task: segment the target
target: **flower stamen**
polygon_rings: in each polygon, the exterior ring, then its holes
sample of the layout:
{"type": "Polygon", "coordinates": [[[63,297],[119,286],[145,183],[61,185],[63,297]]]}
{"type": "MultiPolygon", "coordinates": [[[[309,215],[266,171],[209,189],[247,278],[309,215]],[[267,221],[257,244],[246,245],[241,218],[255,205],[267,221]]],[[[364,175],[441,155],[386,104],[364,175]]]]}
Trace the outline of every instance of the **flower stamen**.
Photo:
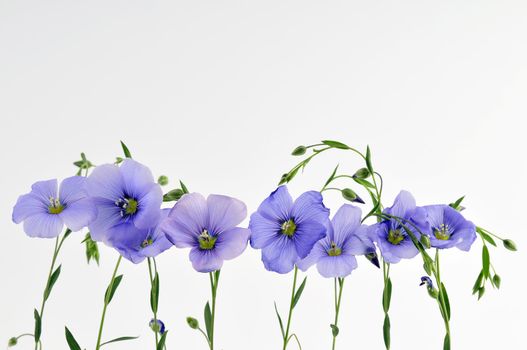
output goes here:
{"type": "Polygon", "coordinates": [[[390,229],[388,233],[388,237],[387,238],[390,243],[394,245],[398,245],[399,244],[403,241],[405,237],[403,233],[402,233],[400,229],[390,229]]]}
{"type": "Polygon", "coordinates": [[[217,237],[211,236],[207,230],[208,229],[204,229],[198,238],[199,242],[200,249],[205,250],[209,250],[214,248],[217,237]]]}
{"type": "Polygon", "coordinates": [[[48,212],[51,214],[58,214],[62,212],[64,208],[64,207],[60,202],[58,198],[51,197],[49,198],[50,204],[48,207],[48,212]]]}
{"type": "Polygon", "coordinates": [[[435,229],[434,232],[435,237],[440,240],[448,240],[450,237],[450,228],[449,226],[445,224],[441,224],[440,227],[435,229]]]}
{"type": "Polygon", "coordinates": [[[296,230],[296,225],[292,219],[290,219],[282,223],[281,228],[282,233],[287,236],[291,238],[294,234],[296,230]]]}
{"type": "Polygon", "coordinates": [[[335,242],[332,242],[331,245],[331,247],[327,252],[329,256],[339,256],[343,253],[342,252],[341,248],[338,247],[335,242]]]}

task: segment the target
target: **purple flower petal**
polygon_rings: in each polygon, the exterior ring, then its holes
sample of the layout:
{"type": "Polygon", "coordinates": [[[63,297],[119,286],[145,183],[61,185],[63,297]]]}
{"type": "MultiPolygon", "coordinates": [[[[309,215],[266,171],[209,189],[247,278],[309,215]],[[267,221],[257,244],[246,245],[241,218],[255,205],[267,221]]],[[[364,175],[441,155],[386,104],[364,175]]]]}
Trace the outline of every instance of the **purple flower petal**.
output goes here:
{"type": "Polygon", "coordinates": [[[58,215],[54,214],[44,213],[40,213],[26,218],[24,221],[24,230],[28,236],[32,237],[51,238],[57,237],[61,232],[64,225],[62,219],[58,215]]]}
{"type": "Polygon", "coordinates": [[[137,228],[131,223],[123,223],[110,228],[108,231],[106,238],[105,243],[115,248],[126,249],[138,249],[141,245],[148,235],[148,230],[141,230],[137,228]]]}
{"type": "Polygon", "coordinates": [[[403,190],[397,196],[392,207],[386,209],[385,212],[390,215],[399,217],[403,218],[407,218],[416,207],[416,202],[413,196],[408,192],[403,190]]]}
{"type": "Polygon", "coordinates": [[[50,198],[57,199],[58,195],[57,191],[58,189],[58,181],[55,179],[51,179],[53,180],[40,181],[33,184],[31,193],[32,193],[40,199],[41,199],[43,203],[50,204],[50,198]]]}
{"type": "Polygon", "coordinates": [[[169,217],[163,225],[162,229],[166,233],[167,237],[173,244],[180,248],[189,247],[195,247],[198,243],[198,236],[208,225],[208,214],[207,203],[204,197],[198,193],[191,193],[183,196],[175,205],[169,213],[169,217]]]}
{"type": "Polygon", "coordinates": [[[274,239],[280,235],[282,235],[281,230],[281,223],[275,220],[271,220],[264,217],[258,212],[254,212],[251,216],[249,227],[251,231],[251,235],[250,242],[252,247],[258,249],[264,248],[271,243],[274,239]]]}
{"type": "Polygon", "coordinates": [[[365,255],[375,250],[375,246],[371,240],[368,236],[367,232],[369,228],[365,225],[361,225],[360,227],[355,230],[353,235],[348,238],[341,247],[342,251],[354,255],[365,255]]]}
{"type": "Polygon", "coordinates": [[[49,201],[46,203],[39,197],[32,193],[28,193],[19,197],[13,209],[12,219],[17,225],[29,217],[35,215],[40,214],[44,214],[48,213],[49,209],[48,210],[49,201]]]}
{"type": "Polygon", "coordinates": [[[110,164],[104,164],[96,167],[90,175],[86,185],[87,190],[90,196],[105,198],[111,201],[112,203],[123,196],[124,184],[122,176],[118,166],[110,164]]]}
{"type": "Polygon", "coordinates": [[[120,210],[112,201],[99,198],[95,198],[93,199],[96,204],[97,211],[97,215],[96,219],[89,224],[90,234],[93,240],[101,242],[108,242],[108,237],[110,233],[111,228],[117,225],[121,222],[120,210]]]}
{"type": "Polygon", "coordinates": [[[361,223],[361,218],[362,212],[360,208],[347,204],[343,204],[335,214],[331,222],[331,226],[333,227],[332,238],[337,245],[337,246],[341,247],[350,236],[360,227],[361,223]]]}
{"type": "Polygon", "coordinates": [[[80,176],[74,176],[65,179],[61,182],[59,190],[59,198],[61,203],[66,206],[71,203],[86,197],[87,195],[85,187],[87,182],[87,178],[80,176]]]}
{"type": "Polygon", "coordinates": [[[246,249],[250,234],[250,229],[235,227],[221,233],[217,238],[214,249],[218,252],[217,253],[222,259],[227,260],[233,259],[242,254],[245,249],[246,249]]]}
{"type": "MultiPolygon", "coordinates": [[[[322,242],[330,239],[325,238],[315,244],[308,256],[301,260],[297,262],[297,266],[303,271],[307,271],[311,266],[316,264],[321,258],[328,255],[323,243],[322,242]]],[[[323,242],[326,244],[330,244],[332,242],[323,242]]]]}
{"type": "Polygon", "coordinates": [[[299,260],[295,245],[291,239],[285,235],[281,235],[269,245],[262,249],[262,260],[266,269],[272,271],[282,274],[290,272],[299,260]]]}
{"type": "Polygon", "coordinates": [[[68,228],[73,231],[77,231],[87,226],[96,218],[97,214],[97,210],[94,204],[94,200],[91,198],[84,198],[68,204],[60,214],[58,214],[62,219],[68,228]]]}
{"type": "Polygon", "coordinates": [[[271,193],[269,197],[264,200],[259,207],[257,211],[264,217],[270,220],[275,221],[285,221],[289,219],[291,208],[292,210],[293,202],[291,195],[290,195],[286,186],[279,186],[275,191],[271,193]]]}
{"type": "Polygon", "coordinates": [[[221,269],[223,264],[223,260],[215,249],[205,250],[200,249],[199,247],[194,247],[190,252],[189,258],[192,263],[193,267],[196,271],[205,273],[208,272],[212,272],[221,269]]]}
{"type": "Polygon", "coordinates": [[[357,262],[355,256],[351,255],[344,254],[337,256],[325,256],[320,259],[317,263],[317,269],[322,276],[328,278],[345,277],[351,274],[352,270],[357,269],[357,262]]]}
{"type": "Polygon", "coordinates": [[[121,171],[122,177],[124,181],[125,190],[127,195],[133,198],[138,198],[142,197],[151,190],[151,185],[155,183],[154,178],[149,168],[136,161],[132,159],[125,159],[121,166],[121,171]]]}
{"type": "Polygon", "coordinates": [[[317,221],[305,220],[300,224],[298,224],[295,232],[292,239],[296,248],[297,253],[300,259],[305,258],[309,254],[313,247],[315,243],[321,239],[326,236],[327,229],[324,225],[317,221]]]}
{"type": "Polygon", "coordinates": [[[144,229],[151,228],[155,226],[158,222],[160,218],[160,207],[162,203],[163,199],[163,195],[162,190],[160,186],[156,184],[151,184],[150,190],[145,193],[143,197],[137,198],[139,204],[138,210],[133,219],[134,224],[137,228],[144,229]]]}
{"type": "Polygon", "coordinates": [[[319,192],[315,191],[309,191],[304,193],[297,198],[294,203],[291,211],[291,215],[296,225],[301,225],[305,221],[315,221],[323,223],[328,221],[329,209],[326,208],[323,203],[323,197],[319,192]]]}
{"type": "Polygon", "coordinates": [[[209,195],[207,199],[207,205],[209,214],[208,229],[215,234],[219,234],[222,232],[230,229],[241,223],[247,215],[247,210],[245,204],[240,200],[230,197],[222,195],[209,195]]]}
{"type": "Polygon", "coordinates": [[[121,256],[135,264],[139,264],[140,263],[146,259],[146,256],[138,249],[130,249],[122,247],[116,247],[114,248],[118,251],[121,256]]]}

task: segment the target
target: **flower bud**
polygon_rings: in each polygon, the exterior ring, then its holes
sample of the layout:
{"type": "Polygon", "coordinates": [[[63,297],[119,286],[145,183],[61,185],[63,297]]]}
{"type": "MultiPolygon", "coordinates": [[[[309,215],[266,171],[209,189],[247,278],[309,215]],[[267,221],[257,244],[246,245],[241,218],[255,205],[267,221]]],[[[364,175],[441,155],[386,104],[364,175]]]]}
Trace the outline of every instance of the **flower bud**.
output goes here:
{"type": "Polygon", "coordinates": [[[8,347],[12,347],[16,345],[17,345],[18,341],[16,337],[13,337],[8,340],[8,347]]]}
{"type": "Polygon", "coordinates": [[[305,154],[307,149],[305,146],[301,145],[300,145],[293,150],[292,155],[295,156],[300,156],[305,154]]]}
{"type": "Polygon", "coordinates": [[[159,176],[158,180],[158,184],[162,186],[163,186],[167,185],[169,181],[167,176],[163,175],[159,176]]]}
{"type": "Polygon", "coordinates": [[[187,317],[186,321],[190,328],[194,329],[198,329],[199,327],[199,321],[192,317],[187,317]]]}
{"type": "Polygon", "coordinates": [[[368,169],[366,168],[362,168],[358,170],[357,170],[353,176],[354,178],[365,179],[369,177],[370,175],[370,173],[368,169]]]}
{"type": "Polygon", "coordinates": [[[420,241],[425,248],[428,249],[431,247],[431,244],[429,236],[422,234],[424,235],[421,235],[420,241]]]}
{"type": "Polygon", "coordinates": [[[365,203],[353,190],[349,188],[344,188],[346,189],[341,190],[342,197],[351,202],[356,202],[364,204],[365,203]]]}
{"type": "Polygon", "coordinates": [[[503,239],[503,244],[505,248],[511,251],[517,251],[517,249],[516,245],[513,241],[509,239],[505,239],[504,241],[503,239]]]}
{"type": "Polygon", "coordinates": [[[165,327],[164,323],[160,320],[158,319],[156,320],[152,319],[149,323],[150,328],[156,333],[164,334],[165,332],[165,327]]]}

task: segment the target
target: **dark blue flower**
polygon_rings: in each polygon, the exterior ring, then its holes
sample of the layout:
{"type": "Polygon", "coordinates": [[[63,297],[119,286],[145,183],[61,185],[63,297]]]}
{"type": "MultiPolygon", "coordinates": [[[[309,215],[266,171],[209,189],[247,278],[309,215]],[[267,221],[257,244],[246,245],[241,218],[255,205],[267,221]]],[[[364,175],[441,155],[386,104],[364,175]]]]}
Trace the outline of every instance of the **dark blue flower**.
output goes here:
{"type": "Polygon", "coordinates": [[[153,331],[158,333],[162,335],[163,334],[164,334],[166,330],[165,327],[164,323],[160,320],[159,319],[155,320],[156,319],[151,319],[149,323],[149,326],[153,331]]]}

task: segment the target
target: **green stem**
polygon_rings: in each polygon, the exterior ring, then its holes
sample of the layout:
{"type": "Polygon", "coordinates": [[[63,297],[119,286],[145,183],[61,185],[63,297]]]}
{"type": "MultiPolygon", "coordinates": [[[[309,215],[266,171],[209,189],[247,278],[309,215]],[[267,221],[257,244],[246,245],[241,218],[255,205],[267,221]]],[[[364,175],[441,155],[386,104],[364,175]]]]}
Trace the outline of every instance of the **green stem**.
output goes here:
{"type": "Polygon", "coordinates": [[[217,271],[209,273],[210,280],[211,286],[212,301],[211,312],[211,324],[210,337],[209,342],[210,350],[214,350],[214,329],[215,319],[216,301],[217,291],[220,274],[221,270],[217,270],[217,271]]]}
{"type": "Polygon", "coordinates": [[[443,292],[443,288],[441,280],[440,271],[439,253],[439,249],[436,248],[435,263],[434,275],[436,280],[436,283],[438,287],[438,298],[437,298],[439,306],[444,322],[446,334],[446,338],[449,338],[448,342],[450,345],[450,336],[449,317],[446,304],[445,296],[443,292]]]}
{"type": "MultiPolygon", "coordinates": [[[[338,328],[338,323],[339,313],[341,302],[343,288],[344,282],[344,278],[335,278],[334,281],[334,287],[335,309],[335,313],[334,326],[338,328]],[[337,294],[337,283],[338,285],[338,297],[337,294]]],[[[332,344],[332,350],[335,350],[336,346],[336,338],[338,334],[337,334],[332,330],[333,337],[332,344]]]]}
{"type": "Polygon", "coordinates": [[[292,290],[290,304],[287,323],[286,327],[286,331],[284,335],[283,342],[283,350],[287,349],[287,345],[289,338],[289,333],[293,310],[293,306],[297,280],[298,270],[297,266],[295,264],[294,271],[293,285],[292,290]]]}
{"type": "MultiPolygon", "coordinates": [[[[109,303],[109,298],[111,293],[107,293],[105,296],[104,305],[101,318],[98,334],[97,342],[96,346],[96,350],[99,350],[101,346],[101,341],[105,318],[107,307],[109,303]]],[[[119,257],[115,266],[112,276],[110,284],[108,288],[111,291],[113,288],[114,281],[121,261],[123,256],[119,255],[119,257]]]]}
{"type": "MultiPolygon", "coordinates": [[[[60,235],[56,237],[53,256],[52,259],[47,279],[46,286],[46,290],[50,282],[51,277],[54,271],[57,258],[64,241],[68,237],[71,232],[68,228],[60,239],[60,235]]],[[[41,326],[45,307],[47,299],[43,296],[42,300],[39,314],[41,319],[41,326]]],[[[39,345],[40,339],[35,339],[35,350],[39,350],[39,345]]]]}
{"type": "MultiPolygon", "coordinates": [[[[155,349],[157,349],[159,339],[158,338],[158,332],[156,326],[157,328],[157,311],[153,311],[154,326],[155,342],[155,349]]],[[[152,271],[151,257],[147,259],[151,288],[154,288],[154,279],[152,271]]],[[[157,269],[154,265],[155,272],[157,275],[157,269]]]]}

